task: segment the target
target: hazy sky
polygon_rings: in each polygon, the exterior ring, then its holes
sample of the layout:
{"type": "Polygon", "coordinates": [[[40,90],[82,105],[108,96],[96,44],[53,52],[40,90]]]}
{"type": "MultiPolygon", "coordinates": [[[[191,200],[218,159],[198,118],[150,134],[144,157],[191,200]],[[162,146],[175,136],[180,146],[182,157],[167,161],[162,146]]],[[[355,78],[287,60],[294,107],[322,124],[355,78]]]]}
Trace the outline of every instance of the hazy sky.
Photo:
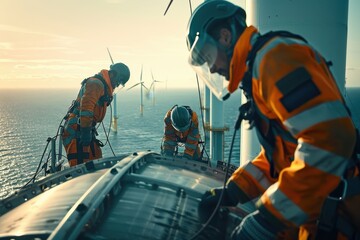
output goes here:
{"type": "MultiPolygon", "coordinates": [[[[106,49],[109,48],[115,61],[122,61],[130,67],[132,74],[128,86],[139,82],[141,66],[144,66],[143,79],[148,86],[151,81],[151,70],[156,80],[164,82],[158,84],[169,87],[196,87],[195,74],[187,63],[187,51],[185,37],[187,24],[190,14],[188,0],[175,0],[165,17],[163,14],[170,0],[0,0],[0,89],[7,88],[78,88],[80,83],[83,79],[96,73],[110,65],[110,59],[106,49]]],[[[347,86],[360,86],[360,35],[359,22],[360,0],[349,0],[348,48],[347,53],[347,86]]],[[[192,0],[193,9],[203,0],[192,0]]],[[[243,4],[244,0],[232,0],[236,3],[243,4]]]]}

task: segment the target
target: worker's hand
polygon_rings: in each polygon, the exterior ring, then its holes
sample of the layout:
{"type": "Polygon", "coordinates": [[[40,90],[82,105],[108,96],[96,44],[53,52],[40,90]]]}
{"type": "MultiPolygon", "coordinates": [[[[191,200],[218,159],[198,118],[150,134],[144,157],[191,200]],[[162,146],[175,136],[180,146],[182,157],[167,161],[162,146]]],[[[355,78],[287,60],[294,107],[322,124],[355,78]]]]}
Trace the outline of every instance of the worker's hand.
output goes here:
{"type": "MultiPolygon", "coordinates": [[[[202,222],[206,222],[214,211],[220,199],[223,188],[222,187],[220,188],[214,188],[204,193],[198,207],[198,211],[199,217],[202,222]]],[[[226,187],[225,186],[220,206],[235,206],[237,205],[237,201],[232,198],[231,193],[228,192],[228,188],[226,187]]]]}
{"type": "Polygon", "coordinates": [[[235,229],[232,233],[231,239],[236,240],[247,240],[270,239],[277,239],[277,235],[282,229],[276,226],[269,221],[258,211],[258,210],[246,216],[242,221],[235,229]]]}
{"type": "Polygon", "coordinates": [[[89,146],[92,140],[92,138],[91,127],[82,127],[84,128],[80,128],[80,144],[83,146],[89,146]]]}

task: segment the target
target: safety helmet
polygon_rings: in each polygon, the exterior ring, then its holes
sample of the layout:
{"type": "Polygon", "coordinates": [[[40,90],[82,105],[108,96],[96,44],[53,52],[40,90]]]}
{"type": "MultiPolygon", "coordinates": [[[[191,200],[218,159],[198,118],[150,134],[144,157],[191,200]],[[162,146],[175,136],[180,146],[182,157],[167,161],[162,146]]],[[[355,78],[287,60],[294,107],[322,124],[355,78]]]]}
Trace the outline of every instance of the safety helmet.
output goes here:
{"type": "Polygon", "coordinates": [[[221,99],[228,94],[226,87],[227,83],[225,78],[217,73],[211,73],[210,70],[215,62],[219,53],[219,49],[222,49],[226,52],[229,62],[232,57],[234,47],[238,38],[246,27],[246,12],[240,7],[232,3],[225,0],[213,0],[211,1],[205,1],[195,9],[189,21],[187,29],[187,45],[190,52],[189,57],[189,62],[199,76],[216,96],[221,99]],[[231,44],[231,48],[224,50],[224,47],[219,46],[218,39],[212,31],[221,24],[222,24],[227,26],[232,35],[231,44]]]}
{"type": "Polygon", "coordinates": [[[175,106],[171,111],[171,121],[172,125],[177,131],[184,132],[188,129],[191,123],[191,117],[188,110],[183,106],[175,106]]]}
{"type": "Polygon", "coordinates": [[[130,76],[130,71],[128,67],[125,64],[121,63],[116,63],[111,65],[110,66],[110,70],[114,75],[111,80],[114,81],[114,87],[118,87],[120,85],[125,86],[125,83],[129,80],[130,76]]]}

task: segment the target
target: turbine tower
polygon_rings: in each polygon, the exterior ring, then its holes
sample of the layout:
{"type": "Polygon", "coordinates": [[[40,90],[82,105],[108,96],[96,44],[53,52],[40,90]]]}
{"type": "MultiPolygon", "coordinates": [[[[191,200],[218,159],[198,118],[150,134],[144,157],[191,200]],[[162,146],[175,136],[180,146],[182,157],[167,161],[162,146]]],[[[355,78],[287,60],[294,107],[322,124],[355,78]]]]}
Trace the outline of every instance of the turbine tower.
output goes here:
{"type": "MultiPolygon", "coordinates": [[[[113,107],[114,105],[113,114],[111,128],[114,133],[117,133],[117,121],[118,117],[117,110],[117,103],[116,92],[113,96],[113,104],[114,102],[113,107]]],[[[108,48],[107,49],[108,53],[111,60],[112,64],[114,64],[114,62],[110,52],[108,48]]]]}
{"type": "Polygon", "coordinates": [[[148,90],[149,90],[144,84],[143,80],[142,82],[143,67],[142,65],[140,77],[140,81],[141,82],[137,83],[126,90],[129,90],[137,86],[138,85],[140,85],[140,112],[142,116],[143,114],[143,105],[144,107],[143,102],[143,87],[148,90]]]}

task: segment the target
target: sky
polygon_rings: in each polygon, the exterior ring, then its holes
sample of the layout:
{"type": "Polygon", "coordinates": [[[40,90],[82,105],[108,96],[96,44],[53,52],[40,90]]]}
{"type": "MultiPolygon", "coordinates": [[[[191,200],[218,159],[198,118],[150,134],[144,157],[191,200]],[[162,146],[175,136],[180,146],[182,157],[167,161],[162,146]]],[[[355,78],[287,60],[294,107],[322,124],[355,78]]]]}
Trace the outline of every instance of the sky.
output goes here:
{"type": "MultiPolygon", "coordinates": [[[[188,53],[185,38],[187,25],[190,15],[189,0],[174,0],[165,17],[164,12],[170,0],[0,0],[0,89],[15,88],[50,88],[54,89],[67,88],[79,88],[81,80],[97,73],[102,69],[108,69],[111,62],[107,50],[109,49],[115,62],[123,62],[129,66],[131,74],[127,87],[137,83],[140,79],[141,68],[143,68],[142,79],[148,87],[153,78],[161,82],[157,84],[167,88],[197,88],[195,74],[187,62],[188,53]]],[[[360,23],[360,0],[349,0],[348,40],[346,76],[347,86],[360,86],[360,29],[358,23],[360,23]]],[[[203,0],[191,0],[193,10],[203,0]]],[[[245,0],[231,0],[236,4],[243,5],[245,0]]]]}

